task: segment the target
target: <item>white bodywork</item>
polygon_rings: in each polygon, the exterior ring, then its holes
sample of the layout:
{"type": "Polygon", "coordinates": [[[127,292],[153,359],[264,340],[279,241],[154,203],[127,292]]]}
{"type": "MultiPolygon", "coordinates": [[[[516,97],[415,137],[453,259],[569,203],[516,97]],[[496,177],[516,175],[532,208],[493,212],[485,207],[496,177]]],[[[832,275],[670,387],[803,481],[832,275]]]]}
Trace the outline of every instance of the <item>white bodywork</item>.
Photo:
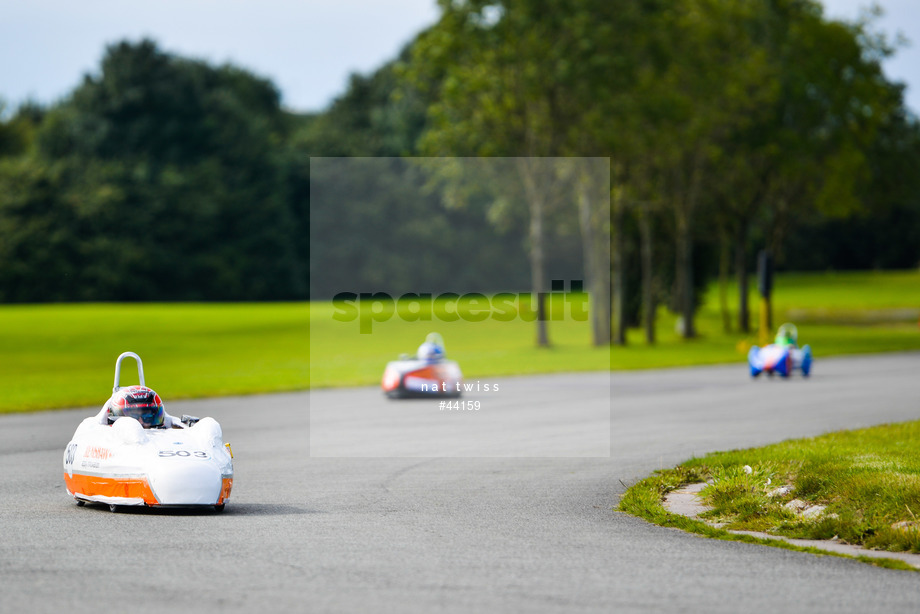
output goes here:
{"type": "Polygon", "coordinates": [[[111,426],[100,423],[97,417],[90,417],[80,424],[65,451],[63,467],[69,492],[78,499],[116,505],[176,505],[185,506],[225,504],[232,484],[233,470],[230,452],[223,444],[220,425],[212,418],[204,418],[190,428],[144,429],[138,421],[129,417],[121,417],[111,426]]]}

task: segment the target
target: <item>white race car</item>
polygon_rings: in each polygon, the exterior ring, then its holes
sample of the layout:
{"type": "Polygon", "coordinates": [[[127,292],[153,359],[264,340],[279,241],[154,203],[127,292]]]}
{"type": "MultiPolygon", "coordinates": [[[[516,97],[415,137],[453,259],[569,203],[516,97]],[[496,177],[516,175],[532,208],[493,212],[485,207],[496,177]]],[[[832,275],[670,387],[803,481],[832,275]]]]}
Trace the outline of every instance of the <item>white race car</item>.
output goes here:
{"type": "Polygon", "coordinates": [[[64,479],[68,491],[81,506],[90,501],[105,504],[114,512],[121,506],[171,506],[188,507],[207,506],[222,511],[228,501],[233,481],[232,453],[229,444],[223,444],[221,426],[211,417],[199,419],[187,415],[179,419],[167,414],[158,395],[145,386],[142,363],[134,352],[124,352],[116,361],[113,395],[98,414],[81,422],[65,450],[63,458],[64,479]],[[121,362],[126,356],[136,360],[140,385],[121,388],[119,384],[121,362]]]}

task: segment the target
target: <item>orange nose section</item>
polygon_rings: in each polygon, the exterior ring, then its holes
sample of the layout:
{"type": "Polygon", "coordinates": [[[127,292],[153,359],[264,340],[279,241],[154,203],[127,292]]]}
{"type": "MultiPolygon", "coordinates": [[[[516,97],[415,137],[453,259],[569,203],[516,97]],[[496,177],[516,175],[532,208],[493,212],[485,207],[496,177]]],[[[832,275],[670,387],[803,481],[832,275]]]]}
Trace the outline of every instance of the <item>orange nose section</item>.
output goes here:
{"type": "Polygon", "coordinates": [[[232,487],[233,482],[233,478],[228,478],[224,477],[223,480],[221,492],[218,500],[217,505],[223,505],[229,497],[232,487]]]}
{"type": "Polygon", "coordinates": [[[64,477],[68,493],[83,495],[87,497],[98,496],[132,498],[143,499],[147,505],[157,505],[158,502],[146,478],[141,477],[123,478],[115,478],[86,475],[75,473],[71,476],[65,472],[64,477]]]}

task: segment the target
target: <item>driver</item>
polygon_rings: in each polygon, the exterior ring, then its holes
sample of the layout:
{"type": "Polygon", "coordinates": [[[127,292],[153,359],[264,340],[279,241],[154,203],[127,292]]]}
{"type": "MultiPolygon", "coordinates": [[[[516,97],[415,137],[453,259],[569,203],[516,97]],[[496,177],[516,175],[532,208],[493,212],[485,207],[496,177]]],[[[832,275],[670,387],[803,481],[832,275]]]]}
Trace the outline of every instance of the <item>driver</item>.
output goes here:
{"type": "Polygon", "coordinates": [[[101,423],[111,425],[119,418],[125,416],[136,419],[145,429],[158,428],[185,428],[181,421],[165,412],[164,404],[156,392],[145,386],[136,385],[118,389],[113,394],[99,413],[101,423]]]}
{"type": "Polygon", "coordinates": [[[783,324],[778,330],[775,340],[776,345],[797,347],[797,334],[795,328],[789,324],[783,324]]]}

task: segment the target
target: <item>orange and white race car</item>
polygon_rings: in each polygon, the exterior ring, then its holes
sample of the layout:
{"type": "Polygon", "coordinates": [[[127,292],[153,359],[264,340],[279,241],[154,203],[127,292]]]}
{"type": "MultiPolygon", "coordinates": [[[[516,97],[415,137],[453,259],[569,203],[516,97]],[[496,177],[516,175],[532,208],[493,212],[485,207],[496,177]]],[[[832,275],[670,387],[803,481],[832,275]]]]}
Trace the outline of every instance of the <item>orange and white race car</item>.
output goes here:
{"type": "Polygon", "coordinates": [[[458,364],[446,358],[443,339],[438,333],[430,333],[415,355],[401,355],[398,360],[391,361],[386,365],[381,384],[384,393],[391,398],[429,398],[433,397],[456,398],[462,396],[463,376],[458,364]]]}
{"type": "Polygon", "coordinates": [[[63,459],[64,479],[69,494],[81,505],[90,502],[105,504],[114,512],[121,506],[148,506],[211,507],[221,512],[229,499],[233,481],[232,453],[228,444],[223,443],[221,426],[213,418],[175,417],[167,414],[160,396],[145,386],[142,363],[137,354],[126,352],[117,357],[113,395],[97,414],[82,421],[65,449],[63,459]],[[136,360],[140,385],[124,387],[119,386],[121,361],[128,356],[136,360]]]}

